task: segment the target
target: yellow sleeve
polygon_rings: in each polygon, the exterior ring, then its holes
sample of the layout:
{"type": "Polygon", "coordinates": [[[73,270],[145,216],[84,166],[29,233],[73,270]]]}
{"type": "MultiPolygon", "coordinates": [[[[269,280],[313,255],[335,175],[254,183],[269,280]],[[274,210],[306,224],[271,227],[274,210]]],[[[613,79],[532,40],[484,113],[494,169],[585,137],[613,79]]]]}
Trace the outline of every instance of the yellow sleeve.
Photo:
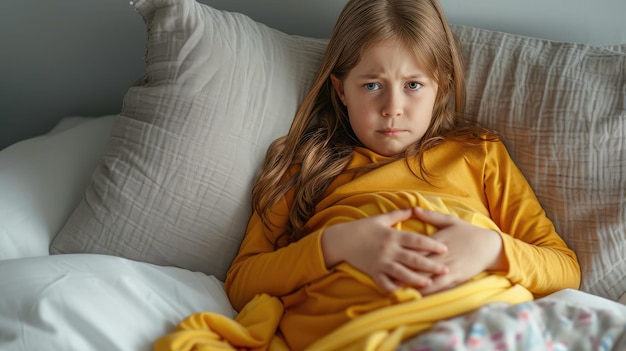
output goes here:
{"type": "Polygon", "coordinates": [[[273,207],[271,219],[273,225],[270,230],[263,224],[258,213],[253,213],[248,225],[246,233],[238,254],[228,272],[225,282],[225,289],[234,308],[239,311],[258,294],[263,293],[278,297],[286,295],[296,290],[306,284],[327,274],[321,247],[321,237],[323,229],[313,232],[298,241],[280,249],[274,251],[274,239],[283,232],[287,222],[289,201],[286,199],[293,196],[291,192],[277,204],[273,207]]]}
{"type": "Polygon", "coordinates": [[[530,185],[514,162],[502,142],[487,142],[484,170],[484,183],[490,214],[502,232],[503,247],[509,268],[506,276],[511,282],[520,284],[530,290],[537,298],[564,288],[578,289],[581,277],[580,268],[575,254],[557,233],[552,222],[547,216],[530,185]]]}

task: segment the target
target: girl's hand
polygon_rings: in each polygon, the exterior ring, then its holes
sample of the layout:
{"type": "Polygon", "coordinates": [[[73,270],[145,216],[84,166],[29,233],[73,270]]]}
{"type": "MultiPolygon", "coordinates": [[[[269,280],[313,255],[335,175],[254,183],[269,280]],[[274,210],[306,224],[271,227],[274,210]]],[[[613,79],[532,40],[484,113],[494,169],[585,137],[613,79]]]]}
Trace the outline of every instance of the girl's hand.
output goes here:
{"type": "Polygon", "coordinates": [[[426,295],[452,288],[486,270],[495,271],[506,271],[508,267],[502,248],[502,240],[499,233],[492,230],[481,228],[454,216],[417,208],[415,212],[415,217],[440,229],[431,237],[445,244],[448,249],[446,253],[429,256],[435,261],[446,265],[450,269],[447,274],[433,277],[433,283],[427,287],[420,289],[421,294],[426,295]]]}
{"type": "Polygon", "coordinates": [[[328,268],[344,261],[367,274],[383,289],[390,291],[405,285],[423,288],[429,286],[432,282],[431,276],[445,274],[448,269],[440,258],[447,250],[445,244],[425,235],[393,229],[394,224],[410,219],[415,213],[412,209],[392,211],[388,213],[334,225],[326,228],[321,238],[325,262],[328,268]],[[434,259],[427,256],[433,255],[434,259]]]}

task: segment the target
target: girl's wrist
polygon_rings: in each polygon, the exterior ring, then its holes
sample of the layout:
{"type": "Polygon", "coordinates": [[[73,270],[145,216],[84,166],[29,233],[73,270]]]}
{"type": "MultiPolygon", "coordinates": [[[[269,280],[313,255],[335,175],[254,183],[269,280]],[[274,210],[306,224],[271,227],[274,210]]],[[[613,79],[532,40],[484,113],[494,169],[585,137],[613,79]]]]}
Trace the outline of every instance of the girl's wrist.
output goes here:
{"type": "Polygon", "coordinates": [[[495,258],[486,270],[493,272],[504,272],[508,271],[508,261],[506,257],[504,249],[504,245],[502,237],[500,233],[496,231],[492,231],[492,236],[494,240],[494,247],[497,254],[495,258]]]}
{"type": "Polygon", "coordinates": [[[334,230],[335,226],[325,227],[321,235],[321,247],[325,265],[328,270],[343,261],[343,259],[341,256],[339,248],[339,235],[340,235],[339,231],[334,230]]]}

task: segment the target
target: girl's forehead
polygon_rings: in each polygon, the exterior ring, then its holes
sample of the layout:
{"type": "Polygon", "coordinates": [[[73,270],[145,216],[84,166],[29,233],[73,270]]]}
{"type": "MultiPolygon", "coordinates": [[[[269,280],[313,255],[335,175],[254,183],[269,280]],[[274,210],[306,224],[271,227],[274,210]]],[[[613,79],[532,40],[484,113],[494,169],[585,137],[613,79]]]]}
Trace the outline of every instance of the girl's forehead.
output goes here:
{"type": "Polygon", "coordinates": [[[425,60],[424,54],[418,49],[421,44],[413,42],[407,39],[401,39],[400,37],[394,36],[395,37],[383,38],[379,38],[371,40],[362,47],[360,51],[361,57],[367,51],[373,48],[382,47],[399,47],[407,51],[412,53],[415,59],[421,62],[425,60]]]}
{"type": "Polygon", "coordinates": [[[376,44],[366,47],[361,53],[361,61],[368,60],[384,60],[389,61],[396,60],[417,62],[416,58],[412,50],[410,50],[404,45],[400,45],[395,42],[377,42],[376,44]]]}
{"type": "Polygon", "coordinates": [[[377,59],[385,58],[385,54],[390,58],[395,58],[396,55],[403,55],[399,59],[410,61],[422,69],[424,72],[432,70],[432,66],[424,53],[417,49],[415,45],[411,45],[397,38],[392,38],[388,39],[382,39],[374,40],[362,47],[358,61],[355,67],[357,66],[365,60],[377,59]]]}

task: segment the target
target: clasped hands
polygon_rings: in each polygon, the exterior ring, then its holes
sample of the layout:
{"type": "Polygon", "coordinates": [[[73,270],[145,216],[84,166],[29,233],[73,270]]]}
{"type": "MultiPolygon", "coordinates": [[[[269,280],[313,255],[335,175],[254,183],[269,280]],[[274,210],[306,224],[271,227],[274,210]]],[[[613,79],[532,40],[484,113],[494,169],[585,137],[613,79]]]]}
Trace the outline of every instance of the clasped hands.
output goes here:
{"type": "Polygon", "coordinates": [[[392,291],[402,286],[410,286],[416,288],[421,294],[426,295],[452,288],[486,270],[495,271],[505,270],[506,266],[500,234],[494,231],[476,226],[457,217],[416,207],[411,209],[400,210],[330,226],[324,232],[322,239],[322,248],[326,265],[328,269],[341,262],[346,262],[370,276],[380,287],[387,291],[392,291]],[[412,218],[431,224],[438,229],[430,236],[395,229],[394,225],[412,218]]]}

